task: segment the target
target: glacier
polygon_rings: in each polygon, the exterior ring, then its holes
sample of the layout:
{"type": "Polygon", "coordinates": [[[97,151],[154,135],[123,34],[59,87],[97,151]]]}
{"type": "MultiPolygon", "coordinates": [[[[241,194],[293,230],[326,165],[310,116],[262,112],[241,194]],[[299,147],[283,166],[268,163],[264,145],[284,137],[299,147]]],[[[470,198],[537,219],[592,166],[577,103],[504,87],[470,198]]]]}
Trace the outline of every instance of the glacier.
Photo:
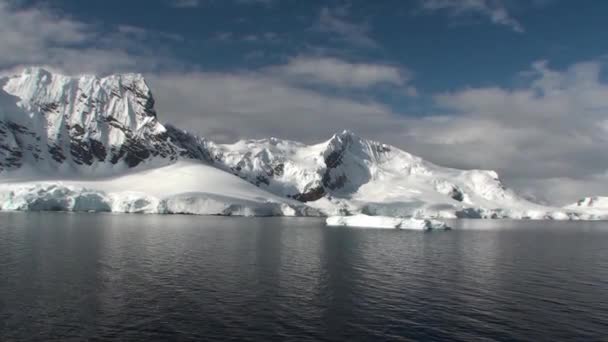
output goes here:
{"type": "Polygon", "coordinates": [[[334,134],[329,140],[312,145],[276,138],[237,141],[231,144],[219,144],[159,121],[152,92],[140,74],[123,74],[100,77],[93,75],[67,76],[38,67],[28,67],[19,73],[0,79],[0,210],[47,210],[166,214],[266,216],[353,216],[362,215],[383,217],[423,219],[491,218],[572,220],[608,218],[608,200],[588,199],[560,208],[533,203],[506,187],[496,172],[489,170],[461,170],[439,166],[393,146],[362,138],[347,130],[334,134]]]}

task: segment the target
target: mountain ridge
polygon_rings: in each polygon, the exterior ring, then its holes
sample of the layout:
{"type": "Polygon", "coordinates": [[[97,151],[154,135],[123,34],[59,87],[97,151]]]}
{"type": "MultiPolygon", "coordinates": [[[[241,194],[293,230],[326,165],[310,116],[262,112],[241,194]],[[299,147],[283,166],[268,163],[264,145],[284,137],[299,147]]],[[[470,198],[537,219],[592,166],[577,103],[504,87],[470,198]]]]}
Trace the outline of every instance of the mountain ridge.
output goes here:
{"type": "Polygon", "coordinates": [[[0,79],[0,177],[13,176],[26,165],[50,177],[54,175],[65,178],[106,177],[168,166],[183,160],[190,160],[214,167],[238,177],[275,196],[304,203],[327,214],[361,212],[378,215],[452,217],[543,217],[555,209],[531,203],[505,187],[494,170],[461,170],[441,167],[393,146],[362,138],[348,130],[336,133],[329,140],[313,145],[275,138],[252,140],[241,140],[231,144],[219,144],[159,121],[152,92],[141,74],[124,74],[99,77],[94,75],[66,76],[38,67],[28,67],[20,74],[0,79]]]}

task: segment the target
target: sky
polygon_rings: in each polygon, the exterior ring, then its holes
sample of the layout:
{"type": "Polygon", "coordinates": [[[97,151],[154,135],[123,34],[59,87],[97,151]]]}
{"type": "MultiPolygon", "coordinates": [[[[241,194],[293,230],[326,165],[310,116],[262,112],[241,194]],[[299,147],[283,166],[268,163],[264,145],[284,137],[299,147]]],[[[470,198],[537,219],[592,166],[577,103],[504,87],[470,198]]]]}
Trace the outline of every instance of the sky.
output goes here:
{"type": "Polygon", "coordinates": [[[328,139],[334,133],[348,128],[363,137],[391,144],[445,167],[495,169],[509,187],[537,200],[553,204],[564,204],[588,195],[608,195],[608,40],[608,1],[600,0],[258,0],[0,0],[0,74],[11,73],[26,65],[40,65],[69,74],[136,72],[144,74],[156,100],[159,119],[219,142],[272,136],[311,143],[328,139]]]}

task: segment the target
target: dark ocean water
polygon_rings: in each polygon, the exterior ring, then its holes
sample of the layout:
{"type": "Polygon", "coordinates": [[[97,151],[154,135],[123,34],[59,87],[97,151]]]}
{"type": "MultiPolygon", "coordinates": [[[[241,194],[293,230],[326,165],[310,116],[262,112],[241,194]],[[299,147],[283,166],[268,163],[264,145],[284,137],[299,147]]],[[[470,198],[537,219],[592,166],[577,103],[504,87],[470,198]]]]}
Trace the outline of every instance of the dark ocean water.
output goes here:
{"type": "Polygon", "coordinates": [[[0,341],[107,340],[143,341],[192,340],[357,340],[560,341],[565,340],[608,341],[608,222],[455,221],[453,231],[431,232],[326,228],[321,220],[305,219],[42,213],[1,213],[0,218],[0,341]]]}

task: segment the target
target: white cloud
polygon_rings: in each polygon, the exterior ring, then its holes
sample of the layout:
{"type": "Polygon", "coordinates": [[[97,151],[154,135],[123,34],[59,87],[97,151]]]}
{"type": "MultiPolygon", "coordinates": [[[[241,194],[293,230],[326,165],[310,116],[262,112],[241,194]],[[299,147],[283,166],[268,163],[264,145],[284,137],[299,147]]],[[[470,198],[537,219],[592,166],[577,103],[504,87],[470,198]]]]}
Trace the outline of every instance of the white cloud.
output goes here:
{"type": "Polygon", "coordinates": [[[408,71],[394,66],[381,64],[367,63],[352,63],[339,59],[331,57],[321,57],[299,56],[290,59],[287,64],[271,68],[271,71],[286,78],[302,82],[306,82],[330,85],[336,87],[366,88],[380,84],[389,84],[395,86],[404,86],[409,80],[410,76],[408,71]]]}
{"type": "Polygon", "coordinates": [[[453,16],[460,16],[481,15],[486,17],[492,22],[498,25],[504,25],[519,33],[524,32],[524,28],[521,23],[511,16],[505,6],[503,0],[423,0],[420,2],[423,9],[429,11],[436,11],[441,10],[446,11],[453,16]]]}
{"type": "Polygon", "coordinates": [[[17,10],[12,8],[8,2],[0,1],[0,68],[10,64],[25,62],[35,58],[40,51],[52,46],[82,43],[91,37],[91,33],[87,29],[86,25],[67,19],[53,16],[45,11],[35,10],[17,10]]]}
{"type": "Polygon", "coordinates": [[[326,95],[294,86],[276,77],[261,73],[227,73],[188,72],[184,73],[163,73],[149,78],[157,99],[159,113],[165,113],[163,119],[182,127],[188,127],[208,137],[222,141],[231,141],[244,137],[264,137],[273,136],[306,141],[317,141],[328,137],[333,133],[349,127],[358,130],[365,128],[365,133],[393,132],[396,118],[390,109],[378,103],[363,103],[348,99],[326,95]]]}
{"type": "MultiPolygon", "coordinates": [[[[467,89],[438,95],[434,99],[445,114],[434,118],[409,122],[406,142],[415,151],[443,164],[466,168],[477,167],[497,169],[515,184],[523,188],[536,190],[537,195],[545,197],[549,194],[572,193],[571,180],[581,183],[596,182],[598,174],[604,174],[608,167],[608,154],[604,153],[608,146],[607,123],[608,117],[608,85],[599,78],[603,65],[601,60],[574,64],[565,71],[551,70],[546,62],[533,63],[531,69],[522,74],[528,79],[528,85],[522,88],[510,89],[496,87],[467,89]],[[546,187],[547,179],[560,179],[567,191],[555,189],[548,193],[546,187]]],[[[579,188],[578,196],[586,195],[591,186],[579,188]]],[[[552,182],[553,186],[558,187],[561,182],[552,182]]],[[[596,188],[607,190],[606,185],[596,188]]]]}
{"type": "Polygon", "coordinates": [[[94,25],[85,23],[56,13],[45,7],[13,7],[11,2],[0,0],[0,69],[14,68],[15,66],[33,64],[54,66],[70,72],[89,72],[106,73],[120,71],[142,71],[156,69],[162,65],[173,63],[169,52],[158,46],[151,48],[141,42],[151,35],[156,35],[163,40],[179,41],[182,37],[162,32],[151,32],[135,26],[120,25],[109,32],[103,32],[94,25]]]}

